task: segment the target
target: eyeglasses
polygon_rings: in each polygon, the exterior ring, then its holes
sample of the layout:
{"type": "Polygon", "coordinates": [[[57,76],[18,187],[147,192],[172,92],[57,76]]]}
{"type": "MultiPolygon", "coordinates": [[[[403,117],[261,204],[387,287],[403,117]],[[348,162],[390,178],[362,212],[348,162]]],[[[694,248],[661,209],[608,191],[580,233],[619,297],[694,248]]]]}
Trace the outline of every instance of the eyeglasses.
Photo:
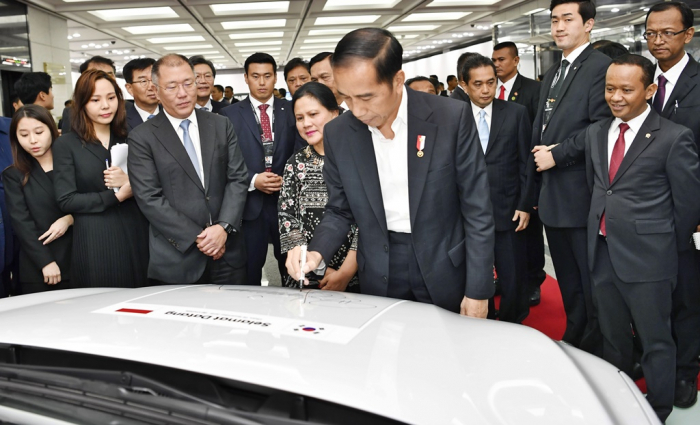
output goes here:
{"type": "Polygon", "coordinates": [[[214,79],[214,78],[213,74],[209,73],[205,74],[196,74],[196,79],[198,80],[203,79],[209,81],[213,81],[214,79]]]}
{"type": "Polygon", "coordinates": [[[153,80],[141,79],[137,81],[135,81],[131,84],[137,84],[144,88],[151,84],[153,80]]]}
{"type": "Polygon", "coordinates": [[[686,31],[690,28],[687,28],[677,32],[669,31],[664,31],[658,32],[647,31],[642,34],[645,40],[655,40],[658,36],[663,40],[669,41],[673,37],[686,31]]]}
{"type": "Polygon", "coordinates": [[[160,86],[156,85],[157,87],[162,88],[165,92],[170,93],[175,93],[180,85],[186,91],[190,91],[196,88],[196,82],[191,80],[186,80],[181,83],[171,83],[166,86],[160,86]]]}

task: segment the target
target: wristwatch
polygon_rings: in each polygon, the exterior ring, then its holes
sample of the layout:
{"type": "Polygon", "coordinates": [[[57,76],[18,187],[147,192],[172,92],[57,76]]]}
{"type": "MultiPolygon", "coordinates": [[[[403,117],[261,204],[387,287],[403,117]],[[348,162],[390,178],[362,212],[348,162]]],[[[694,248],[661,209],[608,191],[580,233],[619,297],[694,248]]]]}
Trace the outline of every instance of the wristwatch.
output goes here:
{"type": "Polygon", "coordinates": [[[220,225],[224,229],[227,234],[231,234],[231,233],[235,232],[235,230],[232,225],[226,222],[222,221],[218,221],[216,224],[220,225]]]}

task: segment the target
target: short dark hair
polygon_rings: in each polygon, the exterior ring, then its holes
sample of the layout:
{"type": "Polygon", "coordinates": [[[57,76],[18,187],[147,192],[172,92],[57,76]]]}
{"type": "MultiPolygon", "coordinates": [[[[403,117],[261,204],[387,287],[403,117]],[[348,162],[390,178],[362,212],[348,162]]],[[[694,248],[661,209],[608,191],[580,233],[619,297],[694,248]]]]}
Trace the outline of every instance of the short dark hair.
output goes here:
{"type": "Polygon", "coordinates": [[[465,52],[459,56],[457,63],[457,74],[461,80],[461,70],[463,65],[465,61],[471,57],[475,56],[480,54],[473,52],[465,52]]]}
{"type": "Polygon", "coordinates": [[[620,43],[609,40],[600,40],[590,44],[593,48],[613,59],[615,58],[629,53],[628,49],[620,43]]]}
{"type": "Polygon", "coordinates": [[[669,2],[663,2],[657,3],[650,7],[647,13],[645,21],[645,27],[650,14],[654,12],[660,12],[668,10],[672,8],[677,9],[680,13],[682,18],[682,22],[683,28],[689,28],[693,26],[694,22],[694,14],[692,9],[684,2],[671,1],[669,2]]]}
{"type": "Polygon", "coordinates": [[[221,85],[214,85],[214,89],[215,88],[221,92],[222,93],[224,93],[224,87],[221,85]]]}
{"type": "Polygon", "coordinates": [[[642,81],[645,88],[652,84],[654,80],[655,71],[656,69],[654,64],[650,60],[643,56],[635,54],[629,54],[629,53],[613,59],[610,66],[615,65],[631,65],[640,67],[642,70],[642,81]]]}
{"type": "Polygon", "coordinates": [[[519,56],[518,51],[518,49],[515,43],[511,41],[506,41],[497,44],[493,47],[493,51],[495,51],[507,48],[510,49],[511,52],[514,58],[519,56]]]}
{"type": "Polygon", "coordinates": [[[253,63],[262,64],[271,64],[273,68],[273,72],[277,72],[277,65],[273,57],[266,53],[257,52],[253,54],[247,58],[244,64],[245,74],[249,73],[248,72],[249,65],[253,63]]]}
{"type": "Polygon", "coordinates": [[[481,55],[477,54],[467,59],[464,63],[460,75],[465,83],[468,83],[469,79],[469,74],[472,69],[483,67],[491,67],[494,72],[494,77],[496,74],[496,67],[491,59],[481,55]]]}
{"type": "Polygon", "coordinates": [[[393,34],[387,30],[379,28],[362,28],[346,34],[337,45],[331,61],[333,67],[339,67],[348,66],[358,58],[371,60],[375,68],[378,82],[391,85],[394,76],[401,70],[403,53],[403,48],[393,34]]]}
{"type": "Polygon", "coordinates": [[[173,53],[162,56],[158,59],[153,65],[151,73],[151,78],[154,84],[158,86],[159,73],[160,67],[165,66],[171,67],[175,67],[184,64],[190,67],[190,68],[194,73],[194,69],[188,58],[180,54],[173,53]]]}
{"type": "Polygon", "coordinates": [[[308,63],[301,58],[297,57],[292,59],[285,65],[284,70],[284,78],[286,82],[289,73],[294,69],[298,67],[302,67],[308,72],[310,73],[310,68],[308,63]]]}
{"type": "Polygon", "coordinates": [[[448,84],[452,81],[457,79],[458,78],[454,75],[448,75],[446,80],[448,84]]]}
{"type": "Polygon", "coordinates": [[[14,89],[17,95],[24,105],[34,104],[38,95],[42,92],[48,94],[50,89],[52,88],[52,83],[50,75],[44,72],[29,72],[23,74],[19,80],[14,85],[14,89]]]}
{"type": "Polygon", "coordinates": [[[315,99],[326,109],[330,111],[339,111],[339,106],[331,89],[319,82],[308,82],[299,88],[295,93],[292,99],[292,111],[297,101],[298,100],[306,95],[315,99]]]}
{"type": "Polygon", "coordinates": [[[557,6],[562,4],[573,3],[577,3],[579,7],[579,13],[582,18],[584,23],[591,19],[594,19],[596,15],[596,8],[594,3],[590,0],[552,0],[549,7],[550,12],[557,6]]]}
{"type": "Polygon", "coordinates": [[[224,88],[229,89],[231,89],[233,92],[233,87],[231,86],[227,86],[224,88]]]}
{"type": "Polygon", "coordinates": [[[64,102],[64,106],[68,107],[71,103],[72,105],[73,100],[71,99],[69,99],[64,102]]]}
{"type": "Polygon", "coordinates": [[[279,88],[278,90],[281,96],[284,97],[286,96],[287,90],[284,88],[279,88]]]}
{"type": "Polygon", "coordinates": [[[194,66],[204,64],[208,66],[211,69],[213,77],[216,77],[216,70],[212,62],[204,58],[204,56],[200,55],[196,55],[189,58],[189,60],[194,70],[194,66]]]}
{"type": "Polygon", "coordinates": [[[334,54],[331,52],[321,52],[316,55],[310,59],[309,64],[309,70],[317,63],[318,63],[332,56],[334,54]]]}
{"type": "Polygon", "coordinates": [[[133,71],[140,71],[152,66],[155,62],[155,59],[151,58],[137,58],[139,59],[134,59],[125,64],[122,71],[123,77],[127,83],[132,84],[133,82],[133,71]]]}
{"type": "Polygon", "coordinates": [[[405,85],[406,87],[410,87],[411,84],[415,82],[426,81],[430,82],[433,86],[437,95],[438,93],[438,85],[434,79],[423,76],[417,76],[410,79],[406,80],[405,85]]]}
{"type": "Polygon", "coordinates": [[[89,59],[81,64],[79,68],[80,73],[85,72],[88,68],[88,66],[92,63],[104,64],[112,67],[114,73],[116,73],[116,69],[114,61],[108,58],[104,57],[97,55],[99,56],[94,56],[89,59]]]}
{"type": "Polygon", "coordinates": [[[439,79],[437,75],[433,74],[432,73],[429,77],[432,79],[436,79],[434,80],[439,81],[439,79]]]}

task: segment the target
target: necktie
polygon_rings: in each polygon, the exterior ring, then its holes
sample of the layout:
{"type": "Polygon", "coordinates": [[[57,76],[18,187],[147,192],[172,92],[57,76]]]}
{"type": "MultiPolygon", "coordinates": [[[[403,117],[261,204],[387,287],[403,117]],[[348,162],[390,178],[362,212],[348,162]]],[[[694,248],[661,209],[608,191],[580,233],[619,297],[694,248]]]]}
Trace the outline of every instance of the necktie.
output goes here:
{"type": "Polygon", "coordinates": [[[183,131],[183,142],[185,149],[200,180],[202,179],[201,172],[199,168],[197,155],[192,141],[189,134],[188,128],[190,124],[190,120],[186,119],[180,123],[180,127],[183,131]]]}
{"type": "Polygon", "coordinates": [[[268,103],[259,105],[260,113],[260,121],[264,138],[270,141],[273,141],[270,119],[266,111],[269,107],[268,103]]]}
{"type": "Polygon", "coordinates": [[[557,99],[561,88],[565,79],[566,74],[566,70],[570,63],[565,59],[563,59],[560,68],[550,89],[548,94],[547,103],[545,110],[545,124],[547,124],[552,115],[551,113],[553,109],[553,104],[557,99]]]}
{"type": "Polygon", "coordinates": [[[665,93],[667,80],[663,75],[658,75],[658,90],[656,94],[653,102],[653,106],[657,113],[661,114],[663,109],[665,97],[665,93]]]}
{"type": "Polygon", "coordinates": [[[505,99],[505,87],[502,85],[500,88],[500,92],[498,98],[498,99],[503,100],[505,99]]]}
{"type": "Polygon", "coordinates": [[[480,117],[478,125],[478,129],[479,137],[482,147],[484,154],[487,148],[489,137],[489,128],[487,123],[485,119],[486,111],[482,109],[480,112],[480,117]]]}
{"type": "MultiPolygon", "coordinates": [[[[621,123],[619,126],[620,131],[612,152],[609,169],[609,182],[612,183],[623,159],[625,154],[625,146],[624,133],[629,129],[629,125],[625,123],[621,123]]],[[[602,213],[600,225],[600,230],[603,236],[607,236],[605,220],[605,212],[602,213]]]]}
{"type": "Polygon", "coordinates": [[[154,114],[150,114],[147,118],[147,120],[149,120],[155,117],[155,116],[154,114]]]}
{"type": "Polygon", "coordinates": [[[200,109],[204,111],[209,111],[209,108],[207,107],[201,107],[200,109]]]}

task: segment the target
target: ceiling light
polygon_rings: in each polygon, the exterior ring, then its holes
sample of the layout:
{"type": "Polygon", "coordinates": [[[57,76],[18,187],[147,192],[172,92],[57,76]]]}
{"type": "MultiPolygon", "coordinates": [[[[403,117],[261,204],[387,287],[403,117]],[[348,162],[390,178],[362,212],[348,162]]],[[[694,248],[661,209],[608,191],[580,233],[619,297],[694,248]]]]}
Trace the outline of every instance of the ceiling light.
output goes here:
{"type": "Polygon", "coordinates": [[[77,38],[81,36],[79,33],[75,33],[71,35],[75,38],[77,38]]]}
{"type": "Polygon", "coordinates": [[[93,43],[89,43],[88,46],[91,47],[95,47],[97,46],[93,43]]]}
{"type": "Polygon", "coordinates": [[[348,33],[353,31],[355,29],[328,29],[326,30],[310,30],[308,35],[311,36],[332,35],[344,35],[348,33]]]}
{"type": "Polygon", "coordinates": [[[434,30],[440,26],[438,25],[406,25],[404,26],[391,26],[387,29],[393,33],[409,32],[430,31],[434,30]]]}
{"type": "Polygon", "coordinates": [[[71,40],[73,37],[69,35],[67,37],[68,40],[71,40]]]}
{"type": "Polygon", "coordinates": [[[130,33],[135,35],[152,34],[167,33],[180,32],[193,32],[194,28],[188,24],[172,24],[170,25],[155,25],[139,26],[123,27],[122,29],[130,33]]]}
{"type": "Polygon", "coordinates": [[[439,13],[415,13],[410,15],[402,20],[402,22],[415,22],[451,20],[458,20],[472,13],[470,12],[463,12],[459,13],[451,12],[439,13]]]}
{"type": "Polygon", "coordinates": [[[206,58],[208,59],[212,59],[225,58],[225,56],[224,55],[220,55],[214,56],[207,55],[206,58]]]}
{"type": "Polygon", "coordinates": [[[392,8],[401,1],[399,0],[353,0],[351,3],[346,0],[327,0],[323,8],[324,11],[345,10],[350,9],[361,8],[365,9],[370,8],[392,8]]]}
{"type": "Polygon", "coordinates": [[[538,13],[547,9],[543,8],[537,8],[532,10],[531,10],[522,14],[523,15],[528,16],[532,14],[538,13]]]}
{"type": "Polygon", "coordinates": [[[492,5],[497,3],[501,0],[434,0],[426,7],[453,6],[457,5],[462,6],[477,6],[492,5]]]}
{"type": "Polygon", "coordinates": [[[305,39],[304,42],[306,44],[315,44],[324,43],[328,44],[340,42],[341,38],[332,38],[330,39],[305,39]]]}
{"type": "Polygon", "coordinates": [[[302,46],[298,49],[301,50],[311,50],[315,49],[320,50],[326,48],[335,48],[336,45],[334,44],[331,44],[327,45],[314,45],[302,46]]]}
{"type": "Polygon", "coordinates": [[[212,12],[216,15],[243,14],[274,13],[284,13],[288,12],[289,6],[289,1],[268,1],[266,2],[254,2],[242,3],[220,4],[210,5],[212,12]]]}
{"type": "Polygon", "coordinates": [[[256,48],[250,49],[239,49],[239,52],[244,53],[262,52],[262,51],[266,52],[273,51],[281,50],[281,47],[266,47],[268,48],[260,49],[256,48]]]}
{"type": "Polygon", "coordinates": [[[149,7],[145,8],[115,9],[96,10],[87,12],[105,21],[150,20],[169,18],[179,18],[178,14],[170,7],[149,7]]]}
{"type": "Polygon", "coordinates": [[[367,24],[374,23],[381,15],[359,15],[357,16],[337,16],[319,17],[315,19],[314,25],[333,25],[356,24],[367,24]]]}
{"type": "Polygon", "coordinates": [[[164,46],[163,48],[166,50],[172,51],[183,50],[204,49],[211,49],[213,46],[210,44],[203,44],[199,45],[192,45],[186,46],[188,45],[176,46],[164,46]]]}
{"type": "Polygon", "coordinates": [[[90,47],[87,45],[81,45],[81,48],[85,48],[83,49],[90,47]]]}
{"type": "Polygon", "coordinates": [[[279,40],[281,41],[277,41],[255,42],[248,42],[234,43],[236,47],[243,47],[262,46],[266,46],[281,45],[283,41],[279,40]]]}
{"type": "Polygon", "coordinates": [[[286,19],[274,19],[272,20],[259,20],[239,21],[235,21],[221,22],[223,29],[227,30],[250,29],[273,28],[286,26],[286,19]]]}
{"type": "Polygon", "coordinates": [[[103,42],[102,47],[109,47],[109,43],[104,43],[103,42]]]}
{"type": "Polygon", "coordinates": [[[281,31],[277,32],[253,33],[233,34],[229,34],[229,38],[234,40],[243,39],[248,39],[271,38],[276,38],[284,36],[284,32],[281,31]]]}
{"type": "Polygon", "coordinates": [[[170,37],[164,37],[150,38],[146,40],[152,43],[156,44],[171,43],[179,43],[192,42],[205,41],[204,37],[198,35],[196,36],[170,37]]]}

